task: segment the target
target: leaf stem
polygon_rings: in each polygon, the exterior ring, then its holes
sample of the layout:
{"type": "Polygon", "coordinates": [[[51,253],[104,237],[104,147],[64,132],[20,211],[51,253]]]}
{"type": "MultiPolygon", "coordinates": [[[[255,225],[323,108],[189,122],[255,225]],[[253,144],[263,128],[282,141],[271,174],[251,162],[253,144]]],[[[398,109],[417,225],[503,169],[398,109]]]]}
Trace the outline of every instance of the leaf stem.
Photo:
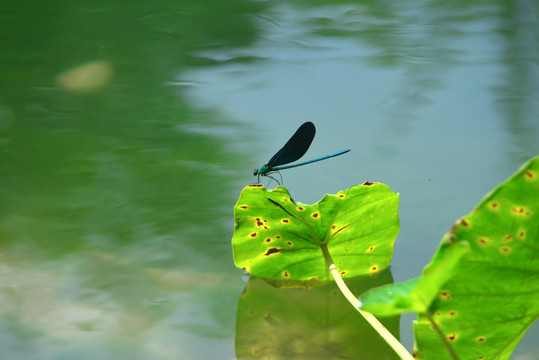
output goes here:
{"type": "Polygon", "coordinates": [[[349,289],[340,274],[330,255],[326,244],[322,244],[322,250],[330,271],[341,292],[352,305],[378,333],[382,337],[401,359],[408,360],[414,360],[413,356],[405,348],[379,321],[374,315],[358,308],[359,301],[349,289]]]}

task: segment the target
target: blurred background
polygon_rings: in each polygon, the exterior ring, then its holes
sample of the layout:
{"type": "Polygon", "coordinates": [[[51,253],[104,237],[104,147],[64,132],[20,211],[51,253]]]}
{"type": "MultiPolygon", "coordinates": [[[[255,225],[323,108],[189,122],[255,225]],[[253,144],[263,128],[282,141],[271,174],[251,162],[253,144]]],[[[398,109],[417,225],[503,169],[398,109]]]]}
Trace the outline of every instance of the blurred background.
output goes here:
{"type": "MultiPolygon", "coordinates": [[[[246,276],[234,267],[230,243],[233,232],[233,206],[243,187],[256,181],[251,172],[265,163],[305,120],[315,122],[318,134],[304,160],[351,148],[351,153],[323,162],[281,172],[285,183],[295,200],[313,204],[323,196],[365,181],[381,181],[400,194],[401,229],[390,270],[397,283],[419,275],[434,253],[441,238],[457,218],[468,213],[487,192],[514,172],[522,163],[539,152],[539,3],[535,1],[332,1],[214,1],[57,1],[39,2],[23,0],[0,6],[0,329],[3,359],[235,359],[236,311],[246,276]]],[[[517,360],[537,359],[539,328],[535,323],[512,355],[517,360]]],[[[401,340],[411,350],[413,314],[401,317],[401,340]]]]}

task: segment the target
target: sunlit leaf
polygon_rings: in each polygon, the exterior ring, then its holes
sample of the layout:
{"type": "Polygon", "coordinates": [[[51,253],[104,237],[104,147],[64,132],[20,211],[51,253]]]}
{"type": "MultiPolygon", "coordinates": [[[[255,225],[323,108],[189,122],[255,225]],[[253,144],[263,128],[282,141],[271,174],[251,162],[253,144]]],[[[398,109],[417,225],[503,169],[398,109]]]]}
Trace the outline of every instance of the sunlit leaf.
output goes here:
{"type": "Polygon", "coordinates": [[[377,272],[386,268],[389,264],[392,254],[394,241],[399,230],[398,207],[399,196],[391,191],[386,185],[379,183],[366,183],[332,195],[327,194],[317,204],[305,205],[294,201],[285,187],[278,187],[271,192],[261,185],[254,185],[244,188],[235,207],[235,229],[232,241],[235,264],[252,274],[266,278],[307,280],[316,279],[322,281],[330,280],[323,251],[327,250],[344,278],[377,272]]]}
{"type": "Polygon", "coordinates": [[[463,359],[500,360],[507,359],[526,331],[539,316],[539,155],[524,165],[511,177],[488,194],[470,214],[458,220],[453,228],[445,235],[439,250],[430,265],[426,267],[421,279],[402,284],[375,289],[362,297],[363,309],[380,315],[405,311],[420,311],[415,327],[417,359],[463,359]]]}
{"type": "Polygon", "coordinates": [[[441,284],[448,280],[452,275],[454,270],[462,256],[469,251],[469,244],[465,241],[456,243],[454,246],[439,249],[438,253],[428,266],[426,266],[421,277],[412,279],[401,283],[381,287],[367,293],[361,297],[362,309],[380,316],[391,316],[399,314],[403,312],[423,312],[427,311],[430,305],[439,292],[441,284]]]}

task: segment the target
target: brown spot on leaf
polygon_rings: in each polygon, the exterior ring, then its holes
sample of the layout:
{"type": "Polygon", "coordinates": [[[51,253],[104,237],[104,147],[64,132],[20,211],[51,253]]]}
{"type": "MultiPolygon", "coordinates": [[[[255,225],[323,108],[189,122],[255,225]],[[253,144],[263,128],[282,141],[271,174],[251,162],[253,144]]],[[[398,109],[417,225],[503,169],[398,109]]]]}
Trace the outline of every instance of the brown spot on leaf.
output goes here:
{"type": "Polygon", "coordinates": [[[264,255],[264,256],[268,256],[272,254],[278,253],[282,250],[281,249],[275,248],[269,248],[264,255]]]}
{"type": "Polygon", "coordinates": [[[246,205],[242,205],[238,207],[243,210],[244,210],[248,208],[248,206],[246,205]]]}
{"type": "Polygon", "coordinates": [[[286,243],[288,246],[292,246],[293,244],[291,241],[287,241],[286,243]]]}
{"type": "Polygon", "coordinates": [[[271,242],[272,239],[269,237],[265,239],[266,244],[267,243],[271,242]]]}
{"type": "Polygon", "coordinates": [[[486,338],[482,336],[480,337],[478,337],[477,340],[479,343],[482,343],[486,341],[486,338]]]}
{"type": "Polygon", "coordinates": [[[451,294],[447,291],[443,290],[439,292],[440,297],[445,300],[449,300],[451,298],[451,294]]]}
{"type": "Polygon", "coordinates": [[[481,237],[481,238],[478,239],[478,244],[482,246],[485,246],[490,244],[490,239],[481,237]]]}
{"type": "Polygon", "coordinates": [[[371,252],[375,249],[375,246],[370,246],[372,247],[369,247],[368,251],[371,252]]]}
{"type": "Polygon", "coordinates": [[[256,347],[251,350],[251,354],[256,358],[261,357],[259,356],[263,355],[263,353],[262,349],[258,348],[260,347],[256,347]]]}
{"type": "Polygon", "coordinates": [[[320,214],[318,212],[314,212],[316,213],[311,214],[311,217],[315,218],[315,219],[319,217],[320,214]]]}
{"type": "Polygon", "coordinates": [[[373,271],[377,271],[378,270],[378,266],[376,265],[372,265],[374,266],[371,266],[370,270],[373,271]]]}
{"type": "Polygon", "coordinates": [[[447,336],[447,339],[452,342],[456,341],[458,336],[456,335],[458,334],[451,334],[447,336]]]}
{"type": "Polygon", "coordinates": [[[500,248],[501,253],[504,254],[508,254],[512,251],[511,247],[507,246],[504,246],[500,248]]]}
{"type": "Polygon", "coordinates": [[[258,233],[256,232],[254,232],[250,234],[250,237],[253,238],[257,237],[258,233]]]}
{"type": "Polygon", "coordinates": [[[524,173],[525,178],[528,180],[535,180],[537,177],[537,175],[535,171],[531,170],[525,170],[524,173]]]}
{"type": "Polygon", "coordinates": [[[304,209],[304,207],[299,207],[297,208],[299,211],[303,211],[304,209]]]}
{"type": "Polygon", "coordinates": [[[511,235],[506,235],[503,239],[502,241],[506,243],[508,243],[512,241],[513,240],[513,236],[511,235]]]}
{"type": "Polygon", "coordinates": [[[283,219],[282,218],[281,223],[288,224],[290,223],[290,219],[283,219]]]}
{"type": "Polygon", "coordinates": [[[283,272],[283,277],[290,277],[290,274],[286,271],[283,272]]]}
{"type": "Polygon", "coordinates": [[[490,201],[488,205],[491,210],[498,210],[499,208],[499,203],[495,201],[490,201]]]}

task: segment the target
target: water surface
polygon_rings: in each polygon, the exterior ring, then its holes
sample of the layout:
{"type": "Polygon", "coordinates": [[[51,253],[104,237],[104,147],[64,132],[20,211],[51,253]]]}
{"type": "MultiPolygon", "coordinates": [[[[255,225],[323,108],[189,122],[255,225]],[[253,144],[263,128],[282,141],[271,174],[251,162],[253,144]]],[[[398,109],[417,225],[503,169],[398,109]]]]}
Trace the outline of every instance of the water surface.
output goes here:
{"type": "MultiPolygon", "coordinates": [[[[283,172],[284,183],[295,199],[309,203],[363,181],[382,181],[401,194],[401,229],[392,263],[392,277],[399,282],[419,275],[435,251],[441,237],[457,218],[469,212],[486,192],[509,176],[524,161],[539,152],[538,6],[532,2],[409,2],[405,3],[355,2],[251,2],[231,0],[225,2],[207,1],[103,3],[23,2],[4,6],[0,74],[0,280],[0,345],[9,359],[235,359],[236,313],[245,282],[242,272],[233,266],[230,242],[233,230],[232,208],[243,186],[254,182],[252,170],[267,161],[303,121],[313,121],[318,132],[306,160],[351,147],[349,155],[283,172]]],[[[514,359],[530,359],[538,352],[536,323],[514,353],[514,359]]],[[[407,348],[412,348],[411,316],[401,318],[401,336],[407,348]]]]}

